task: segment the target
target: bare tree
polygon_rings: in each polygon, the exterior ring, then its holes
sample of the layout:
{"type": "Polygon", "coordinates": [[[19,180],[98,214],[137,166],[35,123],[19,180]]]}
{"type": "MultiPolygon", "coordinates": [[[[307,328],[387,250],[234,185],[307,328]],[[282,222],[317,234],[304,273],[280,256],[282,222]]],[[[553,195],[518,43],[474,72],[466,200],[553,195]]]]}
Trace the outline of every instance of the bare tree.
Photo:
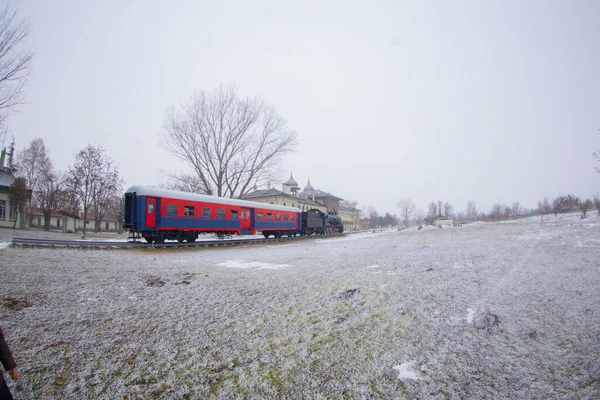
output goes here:
{"type": "Polygon", "coordinates": [[[559,196],[552,201],[552,211],[555,216],[555,222],[557,226],[557,216],[559,212],[561,212],[564,200],[564,198],[565,197],[559,196]]]}
{"type": "Polygon", "coordinates": [[[437,217],[440,213],[442,209],[438,209],[438,207],[435,202],[430,202],[428,205],[428,211],[427,215],[426,220],[427,223],[432,225],[437,217]]]}
{"type": "Polygon", "coordinates": [[[422,225],[427,215],[426,212],[421,209],[419,209],[415,211],[414,216],[415,224],[418,225],[422,225]]]}
{"type": "Polygon", "coordinates": [[[541,220],[541,224],[545,223],[544,222],[544,218],[543,220],[544,215],[552,211],[552,208],[549,201],[548,197],[545,197],[542,201],[538,201],[538,210],[541,220]]]}
{"type": "Polygon", "coordinates": [[[497,203],[492,206],[492,209],[489,215],[490,219],[497,220],[499,220],[502,216],[504,208],[501,204],[500,204],[497,203]]]}
{"type": "Polygon", "coordinates": [[[117,219],[118,225],[118,232],[119,234],[123,233],[123,226],[125,214],[124,196],[120,195],[119,196],[115,196],[111,199],[108,207],[108,211],[113,214],[114,214],[117,219]]]}
{"type": "Polygon", "coordinates": [[[33,53],[31,52],[19,50],[21,43],[26,39],[30,32],[30,25],[28,19],[18,20],[16,11],[11,11],[7,7],[0,11],[0,126],[4,123],[9,114],[16,109],[17,106],[22,104],[24,100],[24,90],[31,68],[33,53]]]}
{"type": "Polygon", "coordinates": [[[92,206],[95,223],[95,232],[101,232],[101,223],[110,207],[114,197],[121,195],[123,182],[113,162],[108,156],[104,155],[103,164],[103,170],[96,184],[93,188],[92,201],[92,206]]]}
{"type": "Polygon", "coordinates": [[[437,207],[438,215],[435,216],[437,217],[442,215],[443,207],[443,202],[440,200],[438,200],[437,203],[437,207]]]}
{"type": "Polygon", "coordinates": [[[403,221],[405,227],[410,227],[410,218],[415,214],[416,206],[412,200],[408,198],[404,198],[398,201],[397,206],[400,210],[400,215],[403,221]]]}
{"type": "Polygon", "coordinates": [[[519,202],[517,201],[515,201],[512,205],[511,214],[513,217],[517,217],[521,215],[522,211],[522,208],[519,202]]]}
{"type": "Polygon", "coordinates": [[[104,216],[108,202],[116,193],[120,192],[122,181],[112,161],[105,153],[104,149],[98,146],[89,145],[75,155],[75,161],[74,166],[69,168],[67,184],[76,196],[77,201],[83,209],[83,234],[85,237],[88,213],[93,206],[94,216],[97,226],[104,216]]]}
{"type": "Polygon", "coordinates": [[[369,206],[362,212],[364,213],[364,217],[368,219],[369,221],[369,228],[374,228],[378,225],[379,219],[379,215],[376,210],[373,206],[369,206]]]}
{"type": "Polygon", "coordinates": [[[49,231],[51,223],[51,218],[52,210],[58,209],[65,184],[65,176],[60,172],[56,173],[51,170],[43,172],[44,174],[37,185],[36,193],[35,195],[39,205],[42,210],[44,217],[44,229],[49,231]]]}
{"type": "Polygon", "coordinates": [[[477,219],[477,213],[478,215],[477,208],[475,202],[476,201],[468,201],[466,208],[466,216],[469,221],[473,221],[477,219]]]}
{"type": "Polygon", "coordinates": [[[599,196],[598,194],[594,196],[592,202],[593,200],[593,204],[597,211],[598,218],[600,218],[600,194],[599,196]]]}
{"type": "Polygon", "coordinates": [[[592,200],[588,199],[584,199],[586,200],[582,200],[579,205],[579,208],[582,214],[582,218],[586,218],[587,211],[591,209],[593,205],[592,200]]]}
{"type": "Polygon", "coordinates": [[[35,137],[27,147],[17,153],[17,167],[18,175],[26,179],[27,185],[32,191],[32,204],[39,205],[37,195],[39,192],[39,184],[48,176],[52,175],[53,165],[49,157],[48,152],[45,146],[43,139],[35,137]]]}
{"type": "Polygon", "coordinates": [[[165,174],[170,180],[165,184],[160,186],[167,189],[174,190],[191,193],[203,194],[207,193],[206,189],[198,176],[193,174],[183,174],[179,175],[173,174],[165,174]]]}
{"type": "Polygon", "coordinates": [[[168,110],[161,139],[161,145],[170,153],[185,161],[194,170],[207,194],[228,197],[240,197],[247,193],[254,185],[262,186],[276,174],[280,157],[294,149],[297,136],[296,132],[288,128],[285,120],[271,107],[258,98],[239,99],[236,86],[220,86],[215,92],[197,91],[176,110],[173,106],[168,110]]]}
{"type": "Polygon", "coordinates": [[[444,215],[447,217],[451,217],[453,214],[453,207],[449,202],[445,202],[444,205],[444,215]]]}

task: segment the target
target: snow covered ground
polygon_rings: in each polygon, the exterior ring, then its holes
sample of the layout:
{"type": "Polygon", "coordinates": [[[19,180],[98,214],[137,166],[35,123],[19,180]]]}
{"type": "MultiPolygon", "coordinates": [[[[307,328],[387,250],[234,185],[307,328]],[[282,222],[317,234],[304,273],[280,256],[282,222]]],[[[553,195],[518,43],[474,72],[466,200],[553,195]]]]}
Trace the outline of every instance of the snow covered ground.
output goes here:
{"type": "Polygon", "coordinates": [[[288,243],[212,249],[99,250],[0,248],[0,324],[20,366],[22,379],[16,385],[7,378],[14,394],[28,399],[143,398],[291,398],[490,398],[597,399],[600,388],[600,225],[595,217],[586,224],[565,224],[475,224],[458,228],[391,231],[288,243]]]}

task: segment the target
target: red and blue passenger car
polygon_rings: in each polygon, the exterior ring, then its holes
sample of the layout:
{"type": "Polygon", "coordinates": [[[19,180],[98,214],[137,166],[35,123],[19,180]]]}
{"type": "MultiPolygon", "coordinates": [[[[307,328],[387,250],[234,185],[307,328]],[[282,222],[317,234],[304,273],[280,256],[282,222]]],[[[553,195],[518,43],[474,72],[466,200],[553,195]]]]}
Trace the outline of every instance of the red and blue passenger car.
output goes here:
{"type": "Polygon", "coordinates": [[[133,237],[142,237],[149,243],[159,243],[170,240],[194,242],[200,233],[215,233],[221,235],[253,235],[260,232],[265,237],[295,236],[301,232],[302,224],[301,212],[297,208],[189,193],[143,186],[133,186],[125,192],[125,215],[124,228],[129,230],[133,237]]]}

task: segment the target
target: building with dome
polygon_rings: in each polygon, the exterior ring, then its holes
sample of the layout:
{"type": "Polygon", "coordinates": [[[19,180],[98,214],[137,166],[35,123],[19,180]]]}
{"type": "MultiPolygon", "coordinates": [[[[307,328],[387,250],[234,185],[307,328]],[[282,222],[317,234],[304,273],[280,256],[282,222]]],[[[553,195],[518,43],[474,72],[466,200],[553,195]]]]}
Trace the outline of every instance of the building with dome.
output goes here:
{"type": "Polygon", "coordinates": [[[291,172],[289,179],[282,184],[282,190],[272,188],[261,190],[256,190],[241,197],[245,200],[295,207],[302,211],[306,211],[312,209],[317,209],[323,212],[336,212],[342,219],[345,231],[355,230],[359,229],[359,220],[360,210],[347,208],[339,204],[343,199],[332,194],[321,190],[315,190],[308,178],[308,182],[302,191],[291,172]]]}

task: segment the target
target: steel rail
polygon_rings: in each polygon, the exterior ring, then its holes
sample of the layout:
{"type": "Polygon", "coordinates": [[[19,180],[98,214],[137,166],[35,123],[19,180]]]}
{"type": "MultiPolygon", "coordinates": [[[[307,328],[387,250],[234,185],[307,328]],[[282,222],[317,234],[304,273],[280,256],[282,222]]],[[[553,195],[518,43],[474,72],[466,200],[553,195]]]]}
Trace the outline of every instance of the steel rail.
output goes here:
{"type": "Polygon", "coordinates": [[[317,235],[290,237],[271,238],[233,239],[222,239],[206,241],[197,241],[192,243],[182,242],[149,243],[131,242],[104,241],[82,240],[66,240],[37,238],[15,237],[12,240],[12,246],[33,247],[63,247],[86,248],[118,248],[129,249],[187,247],[213,247],[250,244],[273,243],[292,240],[324,238],[345,235],[345,233],[332,235],[317,235]]]}

